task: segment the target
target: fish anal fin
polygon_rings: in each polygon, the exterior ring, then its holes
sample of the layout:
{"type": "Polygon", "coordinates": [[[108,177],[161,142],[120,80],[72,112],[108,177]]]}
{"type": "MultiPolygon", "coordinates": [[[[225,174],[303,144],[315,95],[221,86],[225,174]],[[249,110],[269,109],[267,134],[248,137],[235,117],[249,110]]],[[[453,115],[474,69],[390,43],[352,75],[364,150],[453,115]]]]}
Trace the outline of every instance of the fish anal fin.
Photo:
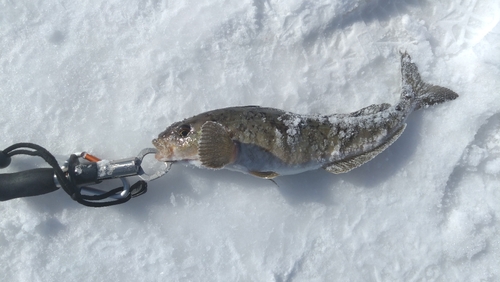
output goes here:
{"type": "Polygon", "coordinates": [[[230,163],[233,162],[236,154],[236,146],[227,130],[220,124],[212,121],[208,121],[203,124],[201,128],[201,134],[198,151],[199,159],[202,165],[209,168],[217,169],[221,168],[230,163]]]}
{"type": "Polygon", "coordinates": [[[254,176],[266,179],[272,179],[278,176],[279,176],[279,174],[275,172],[271,171],[263,171],[265,172],[257,171],[250,171],[249,173],[254,176]]]}
{"type": "Polygon", "coordinates": [[[403,132],[407,124],[402,125],[386,142],[372,150],[362,154],[343,160],[332,163],[324,167],[326,171],[336,174],[345,173],[366,163],[371,160],[387,148],[399,138],[403,132]]]}

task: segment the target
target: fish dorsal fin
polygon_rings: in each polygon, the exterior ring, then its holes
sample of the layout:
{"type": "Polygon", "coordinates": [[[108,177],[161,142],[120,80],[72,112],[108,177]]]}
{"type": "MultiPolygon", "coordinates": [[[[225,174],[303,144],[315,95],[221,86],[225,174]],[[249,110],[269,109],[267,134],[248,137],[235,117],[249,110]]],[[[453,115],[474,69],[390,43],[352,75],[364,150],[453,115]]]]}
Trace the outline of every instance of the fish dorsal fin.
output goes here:
{"type": "Polygon", "coordinates": [[[271,171],[267,171],[263,172],[259,171],[250,171],[249,173],[254,176],[266,179],[272,179],[278,176],[279,176],[279,174],[275,172],[271,171]]]}
{"type": "Polygon", "coordinates": [[[355,117],[359,116],[363,116],[373,114],[384,111],[384,110],[388,109],[391,105],[387,103],[382,103],[384,104],[373,104],[371,105],[354,112],[350,113],[349,116],[355,117]]]}
{"type": "Polygon", "coordinates": [[[207,121],[202,125],[198,151],[199,159],[202,165],[209,168],[219,169],[234,161],[236,147],[227,130],[219,123],[211,121],[207,121]]]}
{"type": "Polygon", "coordinates": [[[337,174],[349,172],[351,170],[358,167],[371,160],[376,156],[383,151],[398,139],[403,132],[407,124],[405,124],[395,132],[393,136],[386,141],[386,142],[372,150],[363,154],[350,158],[332,163],[324,167],[325,170],[332,173],[337,174]]]}

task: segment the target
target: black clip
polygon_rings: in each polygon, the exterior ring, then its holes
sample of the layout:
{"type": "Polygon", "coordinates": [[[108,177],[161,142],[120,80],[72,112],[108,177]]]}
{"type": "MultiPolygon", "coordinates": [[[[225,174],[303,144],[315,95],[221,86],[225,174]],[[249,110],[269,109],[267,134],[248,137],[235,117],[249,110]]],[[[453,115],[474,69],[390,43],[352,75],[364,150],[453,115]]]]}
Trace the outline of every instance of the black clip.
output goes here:
{"type": "Polygon", "coordinates": [[[79,193],[75,196],[85,200],[82,204],[94,206],[105,206],[117,204],[127,201],[132,197],[137,197],[147,192],[147,181],[153,180],[165,174],[170,168],[171,163],[164,163],[163,167],[159,169],[153,174],[147,174],[141,166],[143,158],[148,154],[157,153],[156,149],[143,149],[137,157],[130,158],[113,161],[103,160],[84,152],[71,155],[63,168],[67,172],[68,178],[75,186],[79,187],[79,193]],[[103,191],[94,187],[82,186],[86,184],[99,183],[105,180],[117,178],[122,181],[123,186],[107,191],[103,191]],[[131,186],[126,177],[135,175],[140,176],[143,180],[138,181],[131,186]],[[107,197],[114,200],[103,202],[107,197]],[[89,203],[88,201],[94,201],[89,203]]]}

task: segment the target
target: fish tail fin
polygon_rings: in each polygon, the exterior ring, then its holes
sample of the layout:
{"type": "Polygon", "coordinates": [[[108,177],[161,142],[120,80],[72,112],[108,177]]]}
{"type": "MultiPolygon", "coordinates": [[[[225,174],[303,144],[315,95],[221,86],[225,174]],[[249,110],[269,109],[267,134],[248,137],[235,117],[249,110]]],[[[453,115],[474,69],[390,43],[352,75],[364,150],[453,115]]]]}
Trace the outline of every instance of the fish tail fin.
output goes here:
{"type": "Polygon", "coordinates": [[[422,82],[417,66],[411,61],[410,55],[406,52],[401,52],[401,63],[402,87],[401,100],[410,100],[414,110],[417,110],[423,107],[427,107],[435,104],[439,104],[447,101],[456,99],[459,96],[455,92],[447,88],[422,82]]]}

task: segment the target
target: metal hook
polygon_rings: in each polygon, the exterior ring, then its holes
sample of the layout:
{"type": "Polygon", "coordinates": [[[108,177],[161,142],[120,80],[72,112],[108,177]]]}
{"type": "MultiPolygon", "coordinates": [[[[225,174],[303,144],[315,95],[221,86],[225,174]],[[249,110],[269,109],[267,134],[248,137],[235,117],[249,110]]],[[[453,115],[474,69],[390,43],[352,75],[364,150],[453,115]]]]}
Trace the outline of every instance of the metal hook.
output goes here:
{"type": "MultiPolygon", "coordinates": [[[[154,180],[162,176],[167,173],[170,169],[171,165],[171,162],[163,162],[162,167],[164,164],[164,167],[159,168],[155,173],[151,174],[147,174],[142,167],[141,165],[139,169],[139,170],[137,174],[139,177],[145,181],[149,181],[154,180]]],[[[137,157],[137,159],[139,159],[142,165],[142,161],[146,155],[151,154],[155,154],[158,152],[157,149],[153,148],[146,148],[142,150],[141,150],[137,157]]]]}

